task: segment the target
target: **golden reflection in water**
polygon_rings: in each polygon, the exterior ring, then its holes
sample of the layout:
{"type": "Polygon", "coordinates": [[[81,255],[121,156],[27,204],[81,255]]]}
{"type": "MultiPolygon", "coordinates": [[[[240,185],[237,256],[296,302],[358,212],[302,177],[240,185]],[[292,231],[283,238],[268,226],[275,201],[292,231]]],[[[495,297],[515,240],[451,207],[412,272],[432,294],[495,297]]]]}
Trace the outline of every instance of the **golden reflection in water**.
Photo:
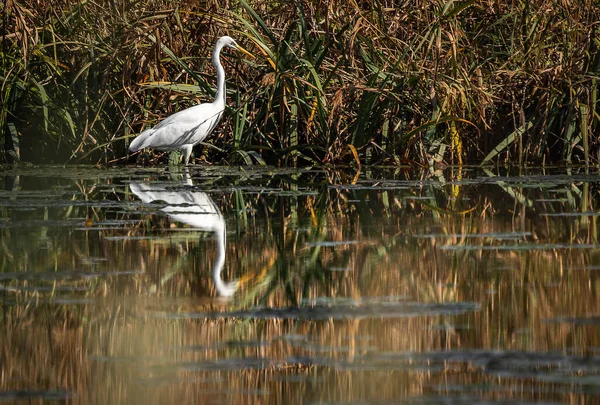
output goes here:
{"type": "MultiPolygon", "coordinates": [[[[595,398],[577,391],[578,385],[492,374],[476,364],[458,361],[439,364],[398,359],[398,353],[485,350],[593,355],[600,342],[597,326],[553,321],[559,318],[588,317],[598,314],[598,275],[588,267],[600,264],[598,249],[492,250],[446,250],[450,247],[514,243],[491,235],[504,233],[539,243],[595,243],[595,216],[571,218],[546,216],[528,207],[537,196],[499,187],[512,198],[510,206],[482,188],[473,189],[470,202],[433,206],[446,195],[423,202],[413,197],[428,196],[425,189],[351,191],[331,188],[307,195],[298,195],[298,187],[289,186],[288,196],[238,195],[236,190],[207,195],[191,184],[164,187],[152,180],[148,189],[130,187],[135,195],[128,195],[126,184],[117,194],[128,214],[115,214],[117,219],[135,219],[117,229],[90,230],[1,228],[4,273],[28,270],[45,274],[82,271],[139,272],[122,276],[56,280],[48,282],[25,278],[4,279],[0,388],[2,392],[62,390],[73,394],[72,403],[228,403],[243,404],[396,402],[423,395],[461,396],[452,387],[466,387],[476,391],[475,398],[494,400],[558,400],[574,403],[592,403],[595,398]],[[306,319],[285,317],[289,308],[305,307],[318,298],[348,299],[368,311],[372,297],[396,297],[400,302],[437,303],[476,302],[481,309],[456,315],[416,314],[381,319],[377,313],[348,319],[306,319]],[[282,310],[279,319],[192,317],[196,314],[244,311],[258,305],[282,310]],[[256,274],[228,300],[219,299],[211,271],[218,266],[228,281],[256,274]],[[177,215],[208,216],[214,224],[203,229],[177,215]],[[140,200],[166,202],[156,207],[126,205],[140,200]],[[84,293],[61,294],[56,287],[83,287],[84,293]],[[53,291],[26,290],[37,285],[53,286],[53,291]],[[185,204],[169,199],[192,193],[185,204]],[[60,298],[89,299],[83,302],[58,302],[60,298]],[[203,214],[195,207],[213,207],[203,214]],[[224,235],[222,247],[218,239],[220,228],[224,235]]],[[[560,211],[579,212],[597,209],[592,189],[579,207],[561,206],[560,211]]],[[[107,194],[95,194],[82,182],[86,198],[99,199],[107,194]]],[[[544,213],[557,212],[556,204],[538,203],[544,213]]],[[[448,186],[456,199],[469,190],[448,186]]],[[[96,208],[96,223],[111,215],[96,208]]],[[[336,301],[326,301],[324,306],[336,308],[336,301]]]]}

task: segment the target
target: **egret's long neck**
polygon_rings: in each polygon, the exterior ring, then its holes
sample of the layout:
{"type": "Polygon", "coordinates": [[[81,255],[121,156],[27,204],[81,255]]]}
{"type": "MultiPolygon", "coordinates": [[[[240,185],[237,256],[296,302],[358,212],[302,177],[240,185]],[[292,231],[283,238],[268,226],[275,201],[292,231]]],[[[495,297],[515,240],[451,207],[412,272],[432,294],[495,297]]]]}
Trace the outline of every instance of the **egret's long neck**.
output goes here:
{"type": "Polygon", "coordinates": [[[225,104],[226,91],[225,80],[225,73],[223,67],[220,62],[220,53],[223,45],[217,44],[213,51],[212,58],[212,63],[216,70],[217,74],[217,89],[215,98],[214,103],[222,103],[223,107],[225,104]]]}

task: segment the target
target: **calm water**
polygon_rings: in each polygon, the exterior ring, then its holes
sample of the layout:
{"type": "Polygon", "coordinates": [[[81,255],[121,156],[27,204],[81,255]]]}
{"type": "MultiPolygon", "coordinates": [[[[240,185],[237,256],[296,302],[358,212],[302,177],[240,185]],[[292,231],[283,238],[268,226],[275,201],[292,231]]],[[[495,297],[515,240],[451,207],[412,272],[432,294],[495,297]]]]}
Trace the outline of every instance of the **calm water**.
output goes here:
{"type": "Polygon", "coordinates": [[[3,187],[0,191],[0,294],[2,321],[0,325],[0,401],[35,403],[161,404],[168,403],[227,404],[309,404],[600,403],[600,247],[597,222],[599,173],[579,169],[534,170],[523,172],[448,169],[436,173],[390,169],[354,172],[201,167],[179,172],[166,169],[110,169],[44,167],[1,171],[3,187]]]}

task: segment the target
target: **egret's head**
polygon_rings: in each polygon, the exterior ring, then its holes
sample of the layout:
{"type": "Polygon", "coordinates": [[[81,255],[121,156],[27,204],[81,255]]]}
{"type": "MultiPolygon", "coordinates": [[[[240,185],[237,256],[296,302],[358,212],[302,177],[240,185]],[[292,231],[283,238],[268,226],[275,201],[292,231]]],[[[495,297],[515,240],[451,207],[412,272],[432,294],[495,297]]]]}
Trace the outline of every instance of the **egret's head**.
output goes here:
{"type": "Polygon", "coordinates": [[[252,58],[254,58],[254,56],[246,50],[236,43],[236,41],[232,38],[228,36],[222,36],[217,42],[217,46],[221,44],[221,47],[226,47],[234,49],[243,53],[252,58]]]}

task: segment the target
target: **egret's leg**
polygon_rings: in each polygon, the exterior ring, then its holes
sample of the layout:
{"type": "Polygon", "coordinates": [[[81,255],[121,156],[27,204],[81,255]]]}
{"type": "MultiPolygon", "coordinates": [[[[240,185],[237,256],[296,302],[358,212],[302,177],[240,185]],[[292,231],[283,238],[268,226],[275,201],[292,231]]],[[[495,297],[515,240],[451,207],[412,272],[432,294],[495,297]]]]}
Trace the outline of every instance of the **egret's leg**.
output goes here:
{"type": "Polygon", "coordinates": [[[192,153],[193,145],[189,144],[182,147],[182,151],[184,156],[184,163],[186,166],[188,165],[191,154],[192,153]]]}

